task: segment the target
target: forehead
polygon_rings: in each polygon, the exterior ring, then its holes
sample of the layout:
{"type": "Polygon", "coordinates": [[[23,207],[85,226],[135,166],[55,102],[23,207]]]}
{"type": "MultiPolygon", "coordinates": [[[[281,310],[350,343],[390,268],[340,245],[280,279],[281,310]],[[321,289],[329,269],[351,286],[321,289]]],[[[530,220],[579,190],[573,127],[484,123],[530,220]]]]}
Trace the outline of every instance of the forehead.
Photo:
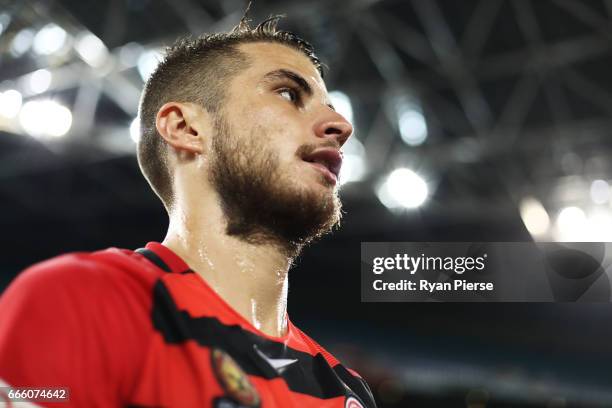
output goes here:
{"type": "Polygon", "coordinates": [[[295,72],[307,80],[313,89],[318,89],[322,91],[326,91],[325,84],[320,75],[318,70],[307,56],[301,52],[286,45],[275,43],[257,42],[251,43],[241,44],[238,48],[243,52],[247,54],[250,60],[250,66],[245,72],[246,75],[255,79],[260,79],[268,72],[279,69],[287,69],[295,72]]]}

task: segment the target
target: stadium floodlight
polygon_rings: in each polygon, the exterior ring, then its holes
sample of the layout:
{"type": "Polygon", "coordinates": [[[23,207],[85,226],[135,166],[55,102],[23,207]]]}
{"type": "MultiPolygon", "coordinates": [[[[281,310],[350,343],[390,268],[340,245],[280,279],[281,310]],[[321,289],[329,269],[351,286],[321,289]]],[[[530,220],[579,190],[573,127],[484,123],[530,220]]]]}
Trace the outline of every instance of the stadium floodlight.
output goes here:
{"type": "Polygon", "coordinates": [[[82,32],[77,38],[75,44],[75,49],[81,58],[89,65],[93,67],[101,67],[107,59],[109,53],[107,48],[99,38],[90,32],[82,32]]]}
{"type": "Polygon", "coordinates": [[[41,138],[50,137],[55,138],[63,136],[68,132],[72,124],[72,112],[66,107],[53,100],[33,100],[25,103],[21,109],[19,116],[19,122],[23,129],[30,135],[34,137],[41,138]]]}
{"type": "Polygon", "coordinates": [[[525,226],[532,236],[538,237],[547,233],[549,229],[550,223],[549,215],[540,201],[533,197],[525,197],[520,203],[519,208],[521,217],[525,226]]]}
{"type": "Polygon", "coordinates": [[[570,242],[575,241],[583,241],[585,238],[587,223],[587,219],[585,213],[580,207],[570,206],[562,209],[557,216],[556,225],[557,230],[555,235],[557,240],[570,242]]]}
{"type": "Polygon", "coordinates": [[[353,110],[351,101],[350,97],[346,94],[340,91],[335,90],[329,93],[330,100],[336,111],[342,115],[345,119],[351,123],[353,123],[353,110]]]}
{"type": "Polygon", "coordinates": [[[25,28],[21,30],[14,36],[10,46],[10,51],[11,55],[15,57],[19,57],[27,52],[32,46],[35,34],[34,30],[30,28],[25,28]]]}
{"type": "Polygon", "coordinates": [[[610,186],[607,181],[599,179],[593,181],[590,188],[590,194],[592,201],[596,204],[604,204],[608,202],[610,198],[610,186]]]}
{"type": "Polygon", "coordinates": [[[66,31],[55,23],[50,23],[41,28],[40,30],[35,36],[33,40],[33,48],[34,52],[40,55],[50,55],[59,51],[63,48],[66,43],[68,37],[66,31]]]}
{"type": "Polygon", "coordinates": [[[400,94],[389,99],[389,107],[392,118],[397,121],[397,125],[402,141],[409,146],[417,146],[424,143],[428,136],[428,129],[426,120],[422,112],[422,109],[417,100],[405,94],[400,94]]]}
{"type": "Polygon", "coordinates": [[[52,75],[50,71],[46,69],[40,69],[30,74],[29,78],[28,85],[31,91],[36,94],[44,92],[49,89],[52,81],[52,75]]]}
{"type": "Polygon", "coordinates": [[[0,116],[11,119],[17,116],[21,108],[22,104],[22,97],[21,93],[14,89],[10,89],[0,93],[0,116]]]}
{"type": "Polygon", "coordinates": [[[388,208],[405,208],[410,209],[420,207],[426,200],[429,194],[428,186],[424,179],[412,170],[407,168],[398,168],[392,172],[378,190],[378,199],[388,208]]]}
{"type": "Polygon", "coordinates": [[[424,117],[422,113],[415,109],[407,109],[401,113],[398,120],[398,124],[401,138],[407,145],[414,146],[421,145],[426,139],[428,135],[427,125],[424,117]]]}
{"type": "Polygon", "coordinates": [[[612,242],[612,215],[608,209],[601,208],[591,213],[587,220],[587,231],[586,240],[596,242],[612,242]]]}

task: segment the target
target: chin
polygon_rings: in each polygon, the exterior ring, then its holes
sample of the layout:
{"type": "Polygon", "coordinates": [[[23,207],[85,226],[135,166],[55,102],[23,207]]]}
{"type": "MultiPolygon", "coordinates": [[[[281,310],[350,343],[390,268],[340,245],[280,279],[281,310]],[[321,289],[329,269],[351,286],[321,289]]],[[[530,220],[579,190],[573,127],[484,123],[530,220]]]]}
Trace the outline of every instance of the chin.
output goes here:
{"type": "Polygon", "coordinates": [[[339,222],[341,217],[341,203],[335,187],[328,184],[325,178],[318,177],[314,177],[309,180],[303,180],[298,186],[294,181],[285,186],[283,205],[286,211],[284,219],[292,224],[297,230],[302,229],[305,237],[316,238],[321,236],[332,230],[339,222]]]}

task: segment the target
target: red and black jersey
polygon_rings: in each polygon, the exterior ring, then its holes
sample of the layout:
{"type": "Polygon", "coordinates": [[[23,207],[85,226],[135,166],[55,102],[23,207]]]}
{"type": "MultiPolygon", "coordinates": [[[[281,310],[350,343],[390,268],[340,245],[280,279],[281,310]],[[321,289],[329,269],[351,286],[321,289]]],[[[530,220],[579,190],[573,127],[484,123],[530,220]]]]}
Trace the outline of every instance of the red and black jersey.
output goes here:
{"type": "Polygon", "coordinates": [[[191,271],[186,263],[169,249],[153,241],[137,251],[113,248],[97,252],[68,254],[37,264],[20,274],[0,298],[0,381],[14,387],[69,387],[70,393],[69,406],[96,407],[126,406],[137,407],[216,407],[220,408],[273,407],[354,408],[375,406],[370,390],[360,376],[344,367],[329,353],[289,321],[286,335],[274,338],[259,331],[215,293],[198,274],[191,271]]]}

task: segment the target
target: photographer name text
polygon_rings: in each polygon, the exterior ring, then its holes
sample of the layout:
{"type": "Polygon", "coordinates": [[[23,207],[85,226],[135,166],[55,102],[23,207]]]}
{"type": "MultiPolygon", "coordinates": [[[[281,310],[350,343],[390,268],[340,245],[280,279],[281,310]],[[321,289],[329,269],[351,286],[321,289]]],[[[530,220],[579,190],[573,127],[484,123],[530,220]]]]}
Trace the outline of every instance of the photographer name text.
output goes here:
{"type": "MultiPolygon", "coordinates": [[[[485,270],[487,254],[476,257],[465,256],[459,257],[426,256],[422,254],[418,256],[410,256],[406,254],[397,254],[392,257],[374,257],[372,264],[372,274],[381,275],[387,271],[399,271],[406,272],[411,276],[419,272],[443,272],[461,275],[467,272],[480,272],[485,270]]],[[[375,291],[423,291],[431,293],[438,292],[463,291],[493,291],[495,285],[491,282],[472,282],[465,279],[452,279],[442,282],[431,282],[426,279],[413,280],[403,279],[387,282],[382,279],[376,279],[372,282],[372,286],[375,291]]]]}

